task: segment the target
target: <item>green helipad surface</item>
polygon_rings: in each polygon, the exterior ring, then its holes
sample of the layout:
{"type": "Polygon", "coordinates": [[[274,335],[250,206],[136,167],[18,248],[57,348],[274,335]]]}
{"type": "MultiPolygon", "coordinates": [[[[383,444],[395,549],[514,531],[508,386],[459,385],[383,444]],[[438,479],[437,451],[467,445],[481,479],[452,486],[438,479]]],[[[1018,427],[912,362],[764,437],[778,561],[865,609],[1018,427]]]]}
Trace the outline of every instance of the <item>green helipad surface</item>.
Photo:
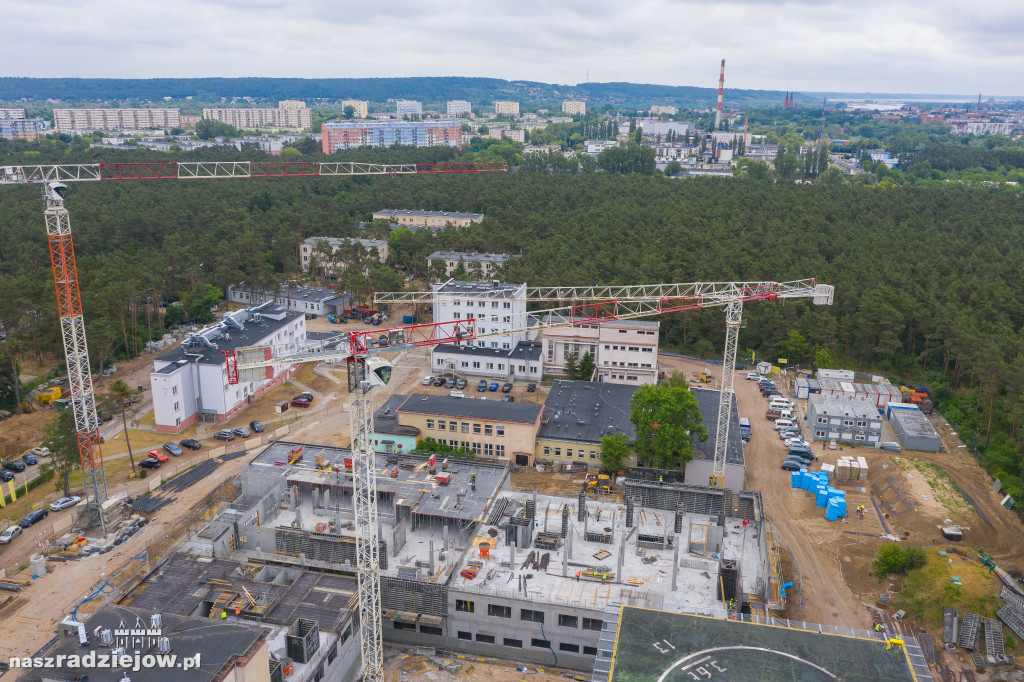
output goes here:
{"type": "Polygon", "coordinates": [[[623,607],[613,661],[612,682],[678,682],[693,680],[724,682],[736,680],[756,680],[760,682],[828,682],[837,680],[854,682],[914,682],[905,652],[897,646],[886,652],[884,643],[874,640],[817,633],[801,630],[628,607],[623,607]]]}

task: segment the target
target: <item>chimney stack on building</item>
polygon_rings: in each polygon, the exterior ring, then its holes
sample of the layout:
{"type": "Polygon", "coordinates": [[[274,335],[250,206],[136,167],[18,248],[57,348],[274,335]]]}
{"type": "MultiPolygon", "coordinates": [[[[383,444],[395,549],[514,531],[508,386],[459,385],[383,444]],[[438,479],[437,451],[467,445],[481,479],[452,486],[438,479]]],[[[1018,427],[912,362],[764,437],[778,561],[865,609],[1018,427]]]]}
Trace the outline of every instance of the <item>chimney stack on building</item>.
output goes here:
{"type": "Polygon", "coordinates": [[[725,59],[721,59],[721,64],[718,93],[717,105],[715,123],[715,130],[719,129],[721,124],[723,112],[724,73],[725,69],[725,59]]]}

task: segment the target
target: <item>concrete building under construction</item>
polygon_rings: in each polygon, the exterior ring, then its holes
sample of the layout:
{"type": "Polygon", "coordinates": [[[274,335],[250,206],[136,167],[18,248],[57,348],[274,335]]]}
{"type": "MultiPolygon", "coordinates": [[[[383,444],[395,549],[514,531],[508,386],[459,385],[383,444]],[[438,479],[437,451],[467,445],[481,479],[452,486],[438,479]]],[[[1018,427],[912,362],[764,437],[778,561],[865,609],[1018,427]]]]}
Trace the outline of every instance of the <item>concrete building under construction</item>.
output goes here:
{"type": "MultiPolygon", "coordinates": [[[[566,499],[510,490],[510,465],[379,453],[376,461],[384,638],[392,643],[427,646],[532,663],[590,670],[601,657],[609,658],[620,609],[629,604],[672,612],[726,617],[732,611],[762,613],[767,608],[779,608],[781,575],[771,529],[758,493],[635,478],[624,481],[624,504],[585,494],[566,499]]],[[[341,646],[354,637],[355,550],[351,451],[343,448],[277,441],[252,460],[239,477],[240,494],[176,555],[130,598],[130,605],[195,616],[240,607],[239,617],[287,624],[290,617],[316,624],[337,657],[353,655],[341,646]]]]}

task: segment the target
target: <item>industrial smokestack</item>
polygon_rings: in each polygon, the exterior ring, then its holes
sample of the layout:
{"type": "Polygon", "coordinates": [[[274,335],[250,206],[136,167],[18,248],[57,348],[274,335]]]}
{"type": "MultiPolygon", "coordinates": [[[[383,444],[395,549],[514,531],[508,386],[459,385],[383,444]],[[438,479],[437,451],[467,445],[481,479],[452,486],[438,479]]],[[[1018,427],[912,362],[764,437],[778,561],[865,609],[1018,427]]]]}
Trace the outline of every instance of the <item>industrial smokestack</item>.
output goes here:
{"type": "Polygon", "coordinates": [[[723,110],[724,75],[725,67],[725,59],[721,59],[721,65],[718,92],[717,108],[716,111],[715,126],[716,130],[720,127],[722,118],[723,110]]]}

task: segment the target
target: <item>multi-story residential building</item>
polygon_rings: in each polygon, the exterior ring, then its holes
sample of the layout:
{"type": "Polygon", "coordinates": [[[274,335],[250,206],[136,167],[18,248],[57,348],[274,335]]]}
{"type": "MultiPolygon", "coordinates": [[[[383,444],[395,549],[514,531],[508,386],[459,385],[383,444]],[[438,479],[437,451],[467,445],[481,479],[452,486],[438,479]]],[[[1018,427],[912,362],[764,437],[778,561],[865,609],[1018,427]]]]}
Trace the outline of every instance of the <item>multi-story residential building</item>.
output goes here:
{"type": "Polygon", "coordinates": [[[322,126],[322,144],[324,153],[367,146],[372,147],[389,147],[396,144],[420,147],[439,146],[461,147],[462,136],[461,126],[458,121],[428,121],[420,122],[398,121],[361,121],[361,122],[327,123],[322,126]]]}
{"type": "Polygon", "coordinates": [[[279,103],[279,108],[203,108],[203,118],[225,123],[241,130],[264,129],[310,130],[312,126],[312,113],[310,108],[305,106],[303,102],[292,100],[287,100],[279,103]]]}
{"type": "Polygon", "coordinates": [[[282,309],[289,312],[297,312],[310,315],[323,315],[340,313],[350,305],[350,293],[324,287],[310,286],[292,286],[284,284],[274,290],[259,291],[242,283],[238,285],[229,285],[227,292],[227,301],[247,306],[258,305],[269,301],[274,302],[282,309]]]}
{"type": "Polygon", "coordinates": [[[193,115],[181,114],[179,118],[180,120],[180,127],[186,129],[195,128],[202,119],[202,115],[193,115]]]}
{"type": "Polygon", "coordinates": [[[446,112],[448,116],[454,117],[463,116],[469,116],[472,112],[471,104],[469,101],[459,100],[453,100],[447,102],[446,112]]]}
{"type": "Polygon", "coordinates": [[[882,419],[875,404],[866,398],[857,396],[826,395],[820,393],[808,395],[806,420],[813,439],[821,441],[834,440],[847,443],[860,444],[876,444],[880,441],[882,428],[882,419]]]}
{"type": "Polygon", "coordinates": [[[0,138],[15,140],[20,140],[33,142],[38,140],[39,136],[48,129],[48,122],[42,119],[22,119],[10,118],[8,119],[0,118],[0,138]]]}
{"type": "Polygon", "coordinates": [[[396,103],[396,111],[398,115],[419,114],[423,114],[422,103],[421,101],[399,99],[395,101],[396,103]]]}
{"type": "Polygon", "coordinates": [[[525,143],[525,130],[520,128],[512,129],[506,129],[500,129],[500,139],[503,140],[509,139],[522,144],[525,143]]]}
{"type": "Polygon", "coordinates": [[[562,102],[562,112],[571,116],[584,116],[586,113],[586,102],[580,101],[567,100],[562,102]]]}
{"type": "Polygon", "coordinates": [[[484,461],[510,461],[516,464],[529,465],[534,449],[542,411],[542,405],[523,402],[510,403],[498,400],[474,400],[413,393],[395,411],[399,425],[418,429],[421,439],[430,438],[456,448],[466,448],[484,461]]]}
{"type": "Polygon", "coordinates": [[[601,438],[617,433],[624,433],[631,444],[635,439],[635,428],[630,420],[630,403],[638,387],[585,381],[571,381],[557,380],[553,385],[545,401],[543,414],[534,452],[536,460],[545,463],[556,461],[594,466],[600,466],[601,438]]]}
{"type": "Polygon", "coordinates": [[[519,104],[517,101],[508,101],[496,100],[494,103],[495,114],[502,115],[519,115],[520,111],[519,104]]]}
{"type": "Polygon", "coordinates": [[[180,127],[180,110],[164,108],[127,109],[97,108],[95,109],[54,109],[55,128],[59,133],[78,134],[99,131],[125,131],[167,129],[180,127]]]}
{"type": "Polygon", "coordinates": [[[353,107],[354,111],[354,118],[366,118],[368,115],[368,101],[351,99],[346,99],[341,102],[342,108],[353,107]]]}
{"type": "MultiPolygon", "coordinates": [[[[679,138],[683,138],[688,134],[692,136],[696,133],[693,123],[672,121],[664,121],[649,119],[637,120],[637,126],[642,129],[644,136],[653,137],[660,135],[664,139],[670,132],[679,138]]],[[[728,136],[732,138],[733,134],[728,136]]]]}
{"type": "Polygon", "coordinates": [[[509,259],[508,254],[497,254],[450,251],[435,251],[428,256],[427,261],[428,266],[432,265],[435,259],[445,260],[446,276],[451,276],[461,265],[464,271],[471,274],[478,273],[485,278],[490,277],[496,267],[505,264],[509,259]]]}
{"type": "Polygon", "coordinates": [[[196,421],[221,422],[229,420],[249,403],[292,376],[298,365],[276,365],[268,369],[267,378],[259,381],[229,384],[224,351],[253,345],[271,345],[277,348],[297,350],[306,342],[305,316],[298,312],[288,312],[272,301],[227,314],[223,320],[190,335],[182,345],[157,357],[150,375],[156,428],[159,433],[177,433],[196,421]]]}
{"type": "Polygon", "coordinates": [[[668,115],[673,116],[678,114],[678,108],[673,106],[665,105],[652,105],[649,112],[653,115],[668,115]]]}
{"type": "Polygon", "coordinates": [[[473,223],[481,223],[485,214],[454,212],[425,211],[398,209],[382,209],[373,214],[373,220],[388,220],[401,226],[424,226],[433,229],[439,229],[449,225],[456,227],[465,227],[473,223]]]}
{"type": "Polygon", "coordinates": [[[322,274],[331,272],[336,268],[343,268],[351,257],[352,249],[360,247],[367,252],[371,252],[376,249],[378,258],[382,263],[386,261],[389,253],[389,246],[387,240],[373,239],[321,237],[312,237],[303,241],[300,247],[300,265],[303,271],[308,271],[312,260],[316,258],[319,263],[318,268],[322,274]]]}
{"type": "Polygon", "coordinates": [[[587,325],[559,327],[545,329],[540,337],[543,345],[544,371],[545,376],[564,376],[566,361],[570,355],[575,355],[577,362],[588,352],[593,358],[596,370],[594,380],[603,382],[636,385],[657,383],[658,373],[659,322],[642,320],[619,320],[587,325]]]}
{"type": "Polygon", "coordinates": [[[0,108],[0,120],[9,119],[25,119],[25,110],[22,108],[0,108]]]}
{"type": "Polygon", "coordinates": [[[969,120],[949,120],[950,134],[957,134],[994,135],[992,134],[1011,135],[1014,125],[1012,122],[1000,122],[969,120]]]}

